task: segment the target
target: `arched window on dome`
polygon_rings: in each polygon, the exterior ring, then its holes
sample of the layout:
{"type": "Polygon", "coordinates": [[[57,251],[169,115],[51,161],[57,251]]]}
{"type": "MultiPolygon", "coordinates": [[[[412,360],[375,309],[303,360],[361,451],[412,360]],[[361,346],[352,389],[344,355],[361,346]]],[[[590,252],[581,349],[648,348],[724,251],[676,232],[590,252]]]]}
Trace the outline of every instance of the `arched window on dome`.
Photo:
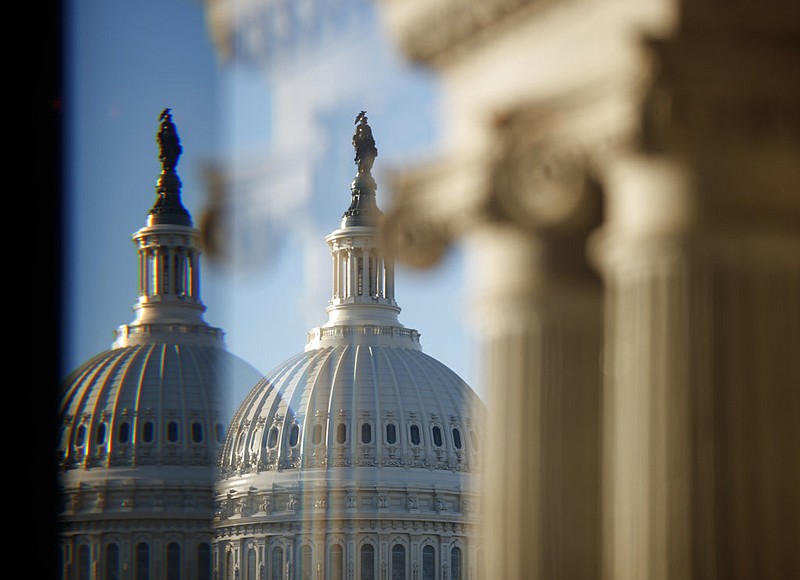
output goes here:
{"type": "Polygon", "coordinates": [[[95,434],[95,445],[102,445],[106,442],[107,430],[107,424],[104,422],[102,422],[97,425],[97,428],[95,434]]]}
{"type": "Polygon", "coordinates": [[[395,423],[388,423],[386,426],[386,442],[391,445],[397,444],[397,431],[395,423]]]}
{"type": "Polygon", "coordinates": [[[340,423],[337,425],[336,436],[336,443],[342,445],[347,442],[347,427],[345,423],[340,423]]]}
{"type": "Polygon", "coordinates": [[[177,443],[179,436],[179,427],[177,421],[170,421],[167,425],[167,441],[170,443],[177,443]]]}
{"type": "Polygon", "coordinates": [[[432,429],[433,442],[436,447],[441,447],[443,443],[442,432],[440,427],[435,425],[432,429]]]}
{"type": "Polygon", "coordinates": [[[422,580],[436,580],[436,561],[435,548],[430,545],[426,545],[422,551],[422,580]]]}
{"type": "Polygon", "coordinates": [[[191,426],[191,437],[193,443],[201,443],[203,440],[203,433],[202,424],[198,422],[193,422],[191,426]]]}
{"type": "Polygon", "coordinates": [[[413,424],[410,427],[410,438],[411,444],[415,446],[420,445],[421,441],[419,425],[413,424]]]}
{"type": "Polygon", "coordinates": [[[114,543],[108,543],[105,548],[104,577],[103,575],[104,580],[120,580],[120,564],[119,555],[120,553],[118,544],[114,543]]]}
{"type": "Polygon", "coordinates": [[[310,545],[306,544],[303,544],[300,549],[300,556],[297,569],[297,576],[298,580],[313,580],[312,550],[310,545]]]}
{"type": "Polygon", "coordinates": [[[86,436],[87,430],[86,425],[82,424],[77,427],[74,443],[76,447],[83,447],[86,441],[86,436]]]}
{"type": "Polygon", "coordinates": [[[197,580],[211,580],[212,571],[211,570],[211,551],[210,544],[206,543],[202,543],[198,545],[197,552],[197,580]]]}
{"type": "Polygon", "coordinates": [[[463,446],[460,430],[456,427],[452,427],[452,433],[454,445],[457,450],[461,450],[463,446]]]}
{"type": "Polygon", "coordinates": [[[149,545],[145,542],[139,542],[135,548],[134,573],[134,580],[149,580],[150,576],[150,554],[149,545]]]}
{"type": "Polygon", "coordinates": [[[77,558],[76,567],[78,580],[90,580],[91,564],[90,547],[87,545],[80,545],[77,551],[77,558]]]}
{"type": "Polygon", "coordinates": [[[406,552],[405,547],[401,544],[397,544],[392,547],[391,556],[391,573],[390,580],[406,580],[406,552]]]}
{"type": "Polygon", "coordinates": [[[376,577],[375,572],[375,552],[374,547],[370,544],[365,544],[361,547],[360,562],[360,570],[361,568],[360,580],[375,580],[376,577]]]}
{"type": "Polygon", "coordinates": [[[234,554],[232,550],[228,549],[225,556],[225,569],[223,573],[226,580],[236,580],[235,571],[234,558],[234,554]]]}
{"type": "Polygon", "coordinates": [[[119,424],[118,435],[118,443],[130,443],[130,423],[126,421],[119,424]]]}
{"type": "Polygon", "coordinates": [[[299,441],[299,436],[300,432],[299,425],[295,423],[291,426],[290,430],[289,439],[289,443],[290,447],[296,447],[299,441]]]}
{"type": "Polygon", "coordinates": [[[370,444],[372,441],[372,427],[370,423],[364,422],[366,423],[362,423],[361,430],[361,442],[364,444],[370,444]]]}
{"type": "Polygon", "coordinates": [[[450,561],[450,580],[462,580],[462,567],[461,550],[458,546],[451,548],[450,561]]]}
{"type": "Polygon", "coordinates": [[[180,548],[179,544],[175,542],[170,542],[167,547],[167,563],[166,570],[167,574],[166,576],[167,580],[180,580],[180,548]]]}
{"type": "Polygon", "coordinates": [[[314,425],[313,430],[312,437],[312,441],[314,445],[319,445],[322,440],[322,425],[318,423],[314,425]]]}
{"type": "Polygon", "coordinates": [[[148,420],[144,423],[142,431],[142,438],[143,442],[148,443],[153,443],[155,436],[155,432],[154,423],[148,420]]]}
{"type": "Polygon", "coordinates": [[[328,580],[344,580],[344,551],[342,545],[337,543],[331,545],[329,557],[329,562],[328,566],[329,572],[328,580]]]}
{"type": "Polygon", "coordinates": [[[283,580],[283,548],[280,546],[276,546],[272,548],[271,554],[270,571],[270,580],[283,580]]]}
{"type": "Polygon", "coordinates": [[[279,431],[277,425],[270,428],[267,442],[267,446],[271,449],[275,447],[277,443],[279,431]]]}
{"type": "Polygon", "coordinates": [[[246,569],[246,573],[245,580],[258,580],[256,569],[256,550],[254,546],[250,546],[247,553],[246,569]]]}

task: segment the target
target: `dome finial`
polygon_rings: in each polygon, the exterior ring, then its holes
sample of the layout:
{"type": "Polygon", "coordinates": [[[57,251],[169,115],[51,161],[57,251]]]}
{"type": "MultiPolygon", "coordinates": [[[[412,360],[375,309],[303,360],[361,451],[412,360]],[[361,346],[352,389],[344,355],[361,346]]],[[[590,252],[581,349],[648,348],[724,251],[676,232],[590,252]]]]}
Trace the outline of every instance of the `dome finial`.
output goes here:
{"type": "Polygon", "coordinates": [[[351,191],[352,197],[350,206],[343,216],[343,227],[350,225],[363,225],[372,224],[381,212],[377,206],[375,197],[377,185],[371,173],[374,161],[378,154],[371,128],[367,122],[366,111],[362,110],[355,118],[355,130],[352,141],[355,152],[354,160],[357,166],[357,173],[351,185],[351,191]]]}
{"type": "Polygon", "coordinates": [[[172,120],[171,108],[164,108],[159,117],[160,124],[156,139],[159,146],[159,157],[162,167],[162,171],[157,183],[157,199],[150,211],[149,224],[165,223],[192,226],[192,221],[188,212],[183,206],[180,199],[181,182],[175,171],[182,149],[177,130],[172,120]]]}

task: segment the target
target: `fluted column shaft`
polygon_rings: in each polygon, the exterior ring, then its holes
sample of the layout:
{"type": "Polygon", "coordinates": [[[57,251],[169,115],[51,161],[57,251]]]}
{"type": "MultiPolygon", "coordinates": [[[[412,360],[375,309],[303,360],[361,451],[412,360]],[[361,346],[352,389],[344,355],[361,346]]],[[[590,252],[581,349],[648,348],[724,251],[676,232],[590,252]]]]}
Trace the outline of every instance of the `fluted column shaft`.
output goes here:
{"type": "Polygon", "coordinates": [[[515,225],[486,226],[471,237],[475,307],[483,349],[484,381],[488,392],[483,467],[482,531],[485,551],[480,578],[595,579],[599,570],[598,519],[599,393],[600,373],[598,364],[602,329],[602,295],[599,281],[591,275],[580,253],[580,235],[571,241],[528,232],[515,225]],[[564,264],[576,265],[574,270],[561,270],[564,264]]]}
{"type": "Polygon", "coordinates": [[[800,355],[800,229],[791,228],[791,213],[763,211],[759,219],[743,220],[733,202],[727,206],[715,198],[716,212],[701,209],[715,193],[698,188],[683,161],[641,155],[623,161],[610,185],[610,219],[596,247],[607,285],[607,382],[605,386],[605,578],[618,579],[800,578],[800,355]],[[634,197],[647,198],[650,205],[636,208],[634,197]]]}

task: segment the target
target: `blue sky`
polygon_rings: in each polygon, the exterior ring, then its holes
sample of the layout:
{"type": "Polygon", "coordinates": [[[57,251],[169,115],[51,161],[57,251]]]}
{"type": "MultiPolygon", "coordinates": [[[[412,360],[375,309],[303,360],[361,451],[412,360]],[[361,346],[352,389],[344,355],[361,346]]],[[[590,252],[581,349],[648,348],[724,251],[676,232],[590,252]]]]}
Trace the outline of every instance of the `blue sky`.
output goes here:
{"type": "MultiPolygon", "coordinates": [[[[209,198],[203,171],[209,164],[225,167],[234,177],[236,232],[233,264],[203,263],[202,296],[207,308],[206,321],[225,330],[228,349],[265,372],[304,348],[306,330],[326,322],[325,306],[330,295],[330,260],[323,237],[336,227],[349,202],[349,185],[355,170],[350,140],[356,113],[367,109],[380,154],[375,164],[379,204],[386,208],[390,192],[381,187],[381,172],[402,167],[436,151],[439,134],[438,117],[439,93],[433,76],[410,67],[396,55],[378,24],[354,35],[334,35],[317,47],[305,47],[303,38],[295,39],[292,61],[224,66],[213,48],[202,4],[188,0],[146,0],[135,3],[119,0],[77,0],[65,4],[65,204],[64,251],[64,373],[111,345],[116,326],[132,321],[136,290],[136,252],[129,236],[142,227],[155,197],[155,183],[160,171],[155,135],[161,109],[171,107],[184,148],[178,169],[183,185],[183,202],[198,223],[209,198]]],[[[480,392],[462,282],[462,257],[457,249],[436,270],[423,272],[398,269],[397,294],[403,324],[421,331],[423,349],[452,368],[480,392]]],[[[372,10],[372,3],[351,0],[364,11],[372,10]]],[[[376,15],[367,11],[362,18],[371,23],[376,15]]]]}

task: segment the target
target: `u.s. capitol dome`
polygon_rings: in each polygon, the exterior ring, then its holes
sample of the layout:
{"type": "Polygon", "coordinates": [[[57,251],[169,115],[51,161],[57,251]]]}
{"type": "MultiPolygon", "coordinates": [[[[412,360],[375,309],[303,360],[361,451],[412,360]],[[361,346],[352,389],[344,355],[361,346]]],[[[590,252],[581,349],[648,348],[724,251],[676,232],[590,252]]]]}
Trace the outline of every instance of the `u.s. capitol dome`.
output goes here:
{"type": "Polygon", "coordinates": [[[199,281],[200,256],[199,235],[180,199],[180,182],[174,168],[182,150],[169,110],[162,112],[159,134],[163,170],[158,182],[156,202],[148,214],[146,225],[132,236],[139,255],[139,297],[134,307],[136,320],[118,328],[113,347],[83,363],[65,379],[59,405],[59,439],[57,445],[59,472],[59,564],[62,578],[115,578],[212,579],[211,528],[214,482],[218,454],[230,416],[227,392],[251,386],[262,375],[252,366],[226,350],[223,331],[204,321],[199,281]]]}
{"type": "Polygon", "coordinates": [[[394,266],[381,247],[379,226],[382,215],[375,201],[376,185],[370,170],[377,151],[364,113],[358,119],[354,142],[358,172],[351,188],[351,205],[343,215],[340,227],[325,237],[332,256],[333,288],[326,325],[309,330],[305,350],[279,365],[256,384],[234,415],[221,453],[215,515],[215,571],[220,578],[299,579],[461,579],[475,576],[478,546],[476,527],[478,441],[484,404],[458,375],[421,349],[419,333],[398,322],[399,307],[394,296],[394,266]]]}

